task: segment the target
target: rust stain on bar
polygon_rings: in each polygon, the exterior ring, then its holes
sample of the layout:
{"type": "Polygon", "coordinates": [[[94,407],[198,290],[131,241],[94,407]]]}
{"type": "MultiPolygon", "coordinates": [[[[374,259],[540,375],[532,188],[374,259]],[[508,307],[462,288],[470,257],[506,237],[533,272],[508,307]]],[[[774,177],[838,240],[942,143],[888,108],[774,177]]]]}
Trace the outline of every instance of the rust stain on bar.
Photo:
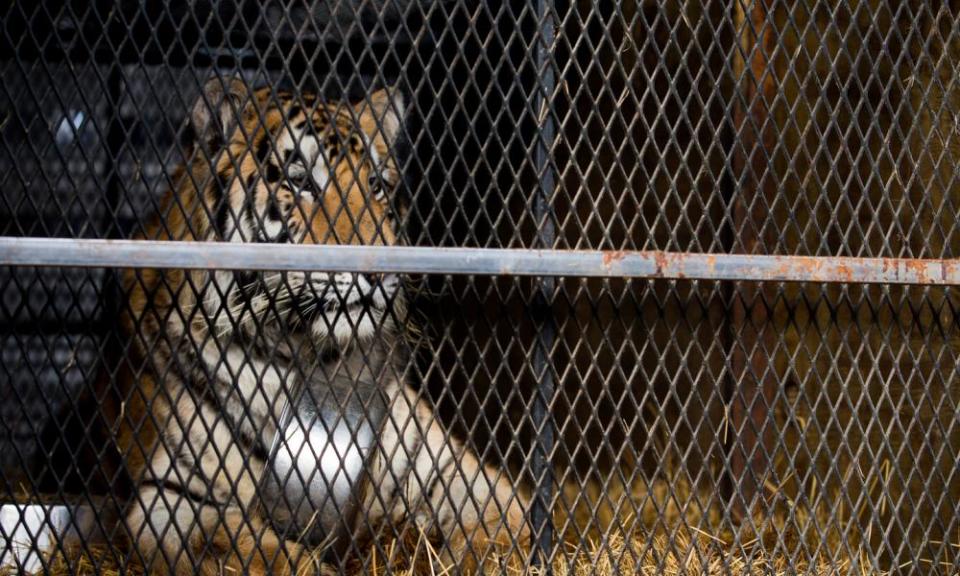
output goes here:
{"type": "Polygon", "coordinates": [[[909,261],[905,263],[906,265],[906,269],[913,274],[917,282],[921,284],[928,284],[930,282],[927,271],[928,267],[925,263],[916,261],[909,261]]]}
{"type": "Polygon", "coordinates": [[[626,251],[603,251],[602,261],[604,266],[609,269],[612,263],[615,262],[622,261],[626,257],[627,253],[626,251]]]}
{"type": "Polygon", "coordinates": [[[657,276],[662,277],[665,275],[665,271],[669,270],[669,264],[666,253],[662,252],[658,252],[654,255],[654,259],[656,266],[656,272],[657,276]]]}

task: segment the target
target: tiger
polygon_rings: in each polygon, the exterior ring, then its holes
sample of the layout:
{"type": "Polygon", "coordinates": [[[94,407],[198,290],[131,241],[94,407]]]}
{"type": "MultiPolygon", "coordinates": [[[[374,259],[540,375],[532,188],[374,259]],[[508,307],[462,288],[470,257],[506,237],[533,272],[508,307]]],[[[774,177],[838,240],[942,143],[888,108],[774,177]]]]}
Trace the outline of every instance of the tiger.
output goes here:
{"type": "MultiPolygon", "coordinates": [[[[530,541],[525,499],[502,472],[485,463],[437,419],[431,403],[410,383],[402,278],[393,274],[316,273],[138,269],[124,271],[122,326],[130,357],[118,378],[122,397],[115,435],[133,489],[123,517],[132,549],[152,574],[319,574],[329,569],[328,556],[312,546],[330,536],[351,543],[374,537],[381,528],[411,525],[443,542],[444,560],[476,567],[495,546],[523,547],[530,541]],[[317,507],[321,530],[299,523],[296,506],[264,501],[263,480],[275,456],[286,399],[297,385],[319,396],[358,397],[332,412],[373,412],[338,448],[306,463],[328,476],[343,468],[350,481],[345,496],[336,481],[330,489],[336,507],[317,507]]],[[[243,78],[214,76],[207,81],[189,114],[185,160],[174,173],[157,215],[136,237],[164,241],[392,246],[401,243],[400,223],[406,209],[396,190],[402,180],[395,154],[407,109],[402,91],[391,87],[367,92],[360,102],[322,98],[315,92],[249,86],[243,78]]]]}

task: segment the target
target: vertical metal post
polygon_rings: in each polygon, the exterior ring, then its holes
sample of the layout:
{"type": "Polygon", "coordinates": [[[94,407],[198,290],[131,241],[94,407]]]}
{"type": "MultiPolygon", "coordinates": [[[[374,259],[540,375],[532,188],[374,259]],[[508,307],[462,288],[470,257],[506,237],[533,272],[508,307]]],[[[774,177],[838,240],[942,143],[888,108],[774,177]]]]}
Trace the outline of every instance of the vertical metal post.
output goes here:
{"type": "Polygon", "coordinates": [[[107,237],[112,239],[124,237],[118,217],[118,213],[123,193],[123,184],[120,172],[121,168],[121,157],[126,140],[121,109],[121,101],[123,97],[123,78],[122,63],[114,62],[110,66],[107,82],[112,113],[108,123],[106,148],[108,156],[105,163],[106,175],[106,206],[107,214],[104,216],[112,221],[107,223],[108,232],[107,237]]]}
{"type": "MultiPolygon", "coordinates": [[[[777,193],[775,171],[771,169],[772,153],[776,146],[776,133],[770,109],[777,90],[775,68],[772,56],[776,48],[773,0],[754,0],[749,3],[736,2],[735,19],[741,51],[735,66],[742,98],[735,110],[735,137],[740,140],[735,152],[735,166],[737,181],[733,211],[736,250],[747,254],[766,253],[768,249],[762,225],[771,217],[766,208],[777,193]]],[[[750,515],[752,505],[764,503],[762,487],[772,467],[771,457],[774,441],[771,407],[778,384],[769,356],[776,342],[775,327],[766,306],[770,289],[745,282],[734,289],[732,307],[733,346],[731,352],[733,388],[729,401],[734,434],[730,449],[734,514],[743,517],[750,515]]]]}
{"type": "MultiPolygon", "coordinates": [[[[531,411],[536,434],[536,441],[531,467],[536,484],[531,513],[533,532],[533,545],[532,556],[534,565],[543,565],[545,574],[551,574],[554,540],[554,529],[551,512],[554,496],[554,474],[551,461],[555,440],[555,423],[550,410],[556,391],[551,353],[556,337],[556,329],[552,312],[552,303],[557,281],[552,277],[538,277],[533,307],[537,338],[533,359],[537,388],[531,411]]],[[[534,206],[534,214],[537,225],[536,247],[548,249],[554,248],[556,233],[553,219],[552,200],[555,191],[556,177],[551,157],[556,131],[551,105],[555,87],[553,56],[555,37],[554,9],[550,0],[536,0],[537,26],[536,75],[534,104],[537,115],[538,132],[535,150],[535,164],[539,180],[534,206]]]]}
{"type": "MultiPolygon", "coordinates": [[[[106,149],[107,157],[105,162],[106,186],[105,191],[106,213],[103,217],[109,220],[104,224],[108,239],[118,239],[124,237],[126,230],[122,229],[119,213],[124,194],[123,181],[121,175],[121,159],[126,142],[126,138],[121,110],[124,93],[124,80],[121,62],[115,62],[110,65],[108,77],[108,94],[112,114],[108,122],[106,149]]],[[[102,290],[102,311],[98,320],[101,338],[108,338],[110,331],[117,327],[121,307],[119,303],[122,299],[120,273],[115,268],[106,268],[104,272],[102,290]]]]}

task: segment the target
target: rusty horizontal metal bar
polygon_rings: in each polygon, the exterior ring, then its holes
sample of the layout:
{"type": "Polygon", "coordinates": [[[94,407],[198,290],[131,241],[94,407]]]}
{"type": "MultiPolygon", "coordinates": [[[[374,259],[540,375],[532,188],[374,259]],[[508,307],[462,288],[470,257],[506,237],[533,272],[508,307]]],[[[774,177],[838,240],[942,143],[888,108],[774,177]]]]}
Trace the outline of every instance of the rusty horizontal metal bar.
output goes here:
{"type": "Polygon", "coordinates": [[[380,272],[443,274],[645,278],[843,283],[881,283],[935,285],[960,285],[960,259],[867,258],[677,253],[654,251],[601,251],[363,246],[321,246],[309,245],[27,238],[0,237],[0,266],[229,269],[380,272]]]}

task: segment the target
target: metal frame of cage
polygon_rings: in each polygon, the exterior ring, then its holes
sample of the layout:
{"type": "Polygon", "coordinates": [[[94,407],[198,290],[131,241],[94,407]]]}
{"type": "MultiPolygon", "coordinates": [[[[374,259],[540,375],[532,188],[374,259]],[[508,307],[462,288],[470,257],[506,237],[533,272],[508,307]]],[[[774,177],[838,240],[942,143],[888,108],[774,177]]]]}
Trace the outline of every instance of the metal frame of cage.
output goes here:
{"type": "MultiPolygon", "coordinates": [[[[540,377],[531,416],[537,428],[536,446],[530,472],[538,479],[530,520],[537,535],[533,558],[553,558],[557,544],[549,511],[557,490],[549,463],[557,433],[550,410],[556,392],[553,372],[549,367],[549,353],[556,335],[550,305],[556,286],[554,277],[581,277],[760,282],[750,290],[762,291],[764,282],[782,282],[946,286],[960,286],[960,258],[886,258],[825,256],[765,255],[748,252],[759,244],[756,232],[745,231],[738,243],[747,249],[744,254],[616,250],[554,250],[556,233],[550,207],[557,181],[556,167],[551,157],[557,133],[556,115],[550,104],[556,93],[556,63],[553,54],[559,12],[551,0],[537,0],[533,9],[538,24],[535,63],[539,75],[536,98],[530,107],[538,111],[535,162],[539,182],[532,201],[532,213],[538,224],[535,247],[518,249],[319,246],[299,247],[253,245],[219,245],[141,241],[19,238],[0,238],[0,266],[59,267],[135,267],[370,272],[394,272],[412,274],[529,276],[535,278],[538,295],[533,306],[538,345],[531,361],[540,377]]],[[[736,10],[743,23],[741,63],[747,70],[737,91],[742,99],[733,111],[744,149],[754,146],[768,151],[776,147],[766,123],[768,98],[773,99],[777,88],[766,81],[777,45],[766,24],[776,2],[759,0],[749,5],[736,3],[736,10]]],[[[766,383],[757,389],[740,389],[744,405],[737,418],[755,431],[742,439],[742,450],[731,456],[731,466],[740,472],[743,507],[758,489],[743,471],[767,465],[763,453],[770,439],[759,438],[766,416],[760,405],[770,392],[766,383]]],[[[741,153],[735,160],[746,175],[739,184],[746,196],[776,193],[775,184],[764,178],[766,157],[741,153]]],[[[739,201],[734,209],[743,217],[752,209],[749,202],[739,201]]],[[[741,357],[735,370],[748,370],[752,357],[741,357]]],[[[731,313],[744,321],[743,301],[731,313]]]]}

